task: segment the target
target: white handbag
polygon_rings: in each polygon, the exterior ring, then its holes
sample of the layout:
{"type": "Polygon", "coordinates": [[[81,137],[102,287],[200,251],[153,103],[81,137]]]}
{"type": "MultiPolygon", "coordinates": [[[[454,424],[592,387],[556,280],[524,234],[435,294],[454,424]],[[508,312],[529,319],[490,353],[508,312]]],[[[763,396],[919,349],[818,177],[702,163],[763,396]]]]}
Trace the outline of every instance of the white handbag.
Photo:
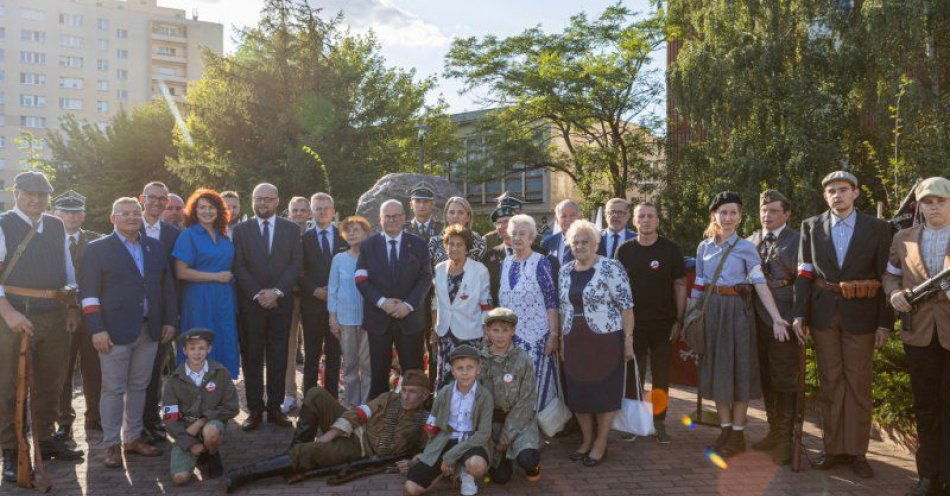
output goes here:
{"type": "Polygon", "coordinates": [[[560,372],[557,358],[553,359],[555,370],[555,388],[558,393],[556,397],[552,399],[544,409],[537,414],[537,420],[539,427],[544,434],[549,437],[553,437],[562,430],[573,415],[564,402],[562,392],[560,389],[560,372]]]}
{"type": "Polygon", "coordinates": [[[655,434],[655,430],[653,420],[653,406],[651,402],[642,400],[642,389],[640,385],[639,370],[634,356],[633,363],[637,388],[637,399],[626,399],[626,373],[624,383],[624,392],[620,411],[614,418],[612,425],[612,429],[640,436],[649,436],[655,434]]]}

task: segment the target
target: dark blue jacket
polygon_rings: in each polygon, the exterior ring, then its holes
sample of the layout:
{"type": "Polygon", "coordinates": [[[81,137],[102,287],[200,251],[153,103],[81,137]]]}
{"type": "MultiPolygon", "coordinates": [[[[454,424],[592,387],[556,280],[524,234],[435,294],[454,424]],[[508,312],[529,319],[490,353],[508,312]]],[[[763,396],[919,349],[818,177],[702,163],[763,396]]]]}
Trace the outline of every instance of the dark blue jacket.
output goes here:
{"type": "Polygon", "coordinates": [[[376,305],[380,298],[397,298],[409,304],[414,310],[398,323],[404,333],[422,332],[424,325],[424,313],[432,310],[425,307],[425,298],[432,285],[432,270],[428,250],[425,242],[422,238],[410,233],[403,232],[399,250],[399,258],[394,277],[391,272],[388,261],[388,249],[384,235],[376,234],[361,243],[356,275],[356,284],[364,299],[364,317],[362,327],[369,332],[380,334],[385,332],[393,319],[376,305]]]}
{"type": "MultiPolygon", "coordinates": [[[[607,247],[609,243],[608,237],[612,236],[612,232],[607,227],[601,231],[601,238],[598,250],[598,255],[607,256],[610,258],[614,258],[614,253],[607,254],[607,247]]],[[[637,237],[637,232],[629,228],[625,228],[620,237],[618,247],[626,241],[637,237]]]]}
{"type": "Polygon", "coordinates": [[[115,232],[112,234],[89,243],[86,249],[80,273],[79,283],[85,323],[90,334],[106,331],[115,345],[129,345],[137,339],[143,323],[143,307],[148,301],[148,331],[151,338],[156,341],[160,340],[163,325],[177,325],[178,313],[175,281],[160,242],[141,235],[139,241],[142,247],[144,260],[144,278],[140,273],[132,257],[115,232]]]}

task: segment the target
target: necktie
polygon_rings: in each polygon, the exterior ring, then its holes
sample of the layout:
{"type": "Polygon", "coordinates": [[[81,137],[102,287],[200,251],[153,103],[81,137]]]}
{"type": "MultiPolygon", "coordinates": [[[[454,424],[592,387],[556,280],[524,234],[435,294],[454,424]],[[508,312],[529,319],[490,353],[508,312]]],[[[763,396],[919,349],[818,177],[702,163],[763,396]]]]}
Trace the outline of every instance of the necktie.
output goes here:
{"type": "Polygon", "coordinates": [[[78,244],[77,235],[72,235],[74,236],[70,236],[70,240],[69,249],[70,257],[75,269],[77,264],[78,248],[78,244]]]}
{"type": "Polygon", "coordinates": [[[760,255],[764,260],[768,260],[771,254],[774,244],[776,240],[774,233],[769,232],[765,236],[761,245],[760,246],[760,255]]]}
{"type": "Polygon", "coordinates": [[[615,233],[612,236],[612,241],[611,250],[608,254],[607,252],[608,257],[613,258],[614,258],[616,252],[618,247],[619,239],[619,234],[615,233]]]}
{"type": "Polygon", "coordinates": [[[506,252],[508,256],[510,256],[514,253],[513,252],[512,248],[508,247],[507,249],[506,247],[506,252]]]}
{"type": "Polygon", "coordinates": [[[269,220],[263,220],[263,227],[262,236],[263,236],[266,248],[266,252],[268,256],[271,254],[270,233],[269,220]]]}
{"type": "Polygon", "coordinates": [[[398,258],[396,244],[396,240],[389,240],[390,247],[389,254],[389,262],[391,271],[395,274],[395,269],[398,262],[398,258]]]}
{"type": "Polygon", "coordinates": [[[321,240],[320,239],[321,248],[326,259],[329,259],[331,255],[331,252],[327,236],[327,231],[323,230],[320,234],[321,240]]]}

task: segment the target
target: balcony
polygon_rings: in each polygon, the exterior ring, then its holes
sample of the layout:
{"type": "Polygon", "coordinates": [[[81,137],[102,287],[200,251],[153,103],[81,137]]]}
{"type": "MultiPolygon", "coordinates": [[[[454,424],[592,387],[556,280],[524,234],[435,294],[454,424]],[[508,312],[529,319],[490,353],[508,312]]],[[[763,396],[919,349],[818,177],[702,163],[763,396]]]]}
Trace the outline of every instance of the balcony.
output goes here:
{"type": "Polygon", "coordinates": [[[150,78],[154,81],[165,81],[171,83],[178,83],[187,84],[188,81],[186,75],[173,75],[153,72],[150,78]]]}
{"type": "Polygon", "coordinates": [[[187,64],[187,58],[184,53],[178,53],[174,55],[162,54],[157,53],[153,52],[151,56],[151,61],[161,62],[181,64],[187,64]]]}

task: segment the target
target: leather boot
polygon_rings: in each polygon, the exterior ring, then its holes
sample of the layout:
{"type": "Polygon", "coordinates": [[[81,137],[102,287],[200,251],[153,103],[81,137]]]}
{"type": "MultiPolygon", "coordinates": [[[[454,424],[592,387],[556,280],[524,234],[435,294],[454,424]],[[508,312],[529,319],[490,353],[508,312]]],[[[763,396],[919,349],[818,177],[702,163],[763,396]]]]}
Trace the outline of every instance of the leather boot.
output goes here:
{"type": "Polygon", "coordinates": [[[715,451],[720,451],[726,443],[729,438],[730,434],[733,432],[731,427],[722,428],[720,434],[712,444],[707,445],[707,449],[715,451]]]}
{"type": "Polygon", "coordinates": [[[316,416],[310,409],[305,406],[300,409],[298,418],[291,442],[290,448],[298,444],[311,443],[316,437],[319,428],[316,416]]]}
{"type": "Polygon", "coordinates": [[[728,458],[739,454],[746,451],[746,442],[744,434],[744,430],[740,431],[735,430],[731,430],[728,437],[722,447],[718,452],[723,458],[728,458]]]}
{"type": "Polygon", "coordinates": [[[776,441],[770,453],[773,462],[779,465],[787,465],[791,463],[792,453],[792,436],[794,417],[794,393],[779,393],[776,408],[777,413],[776,432],[776,441]]]}
{"type": "Polygon", "coordinates": [[[3,459],[2,480],[9,483],[15,483],[17,476],[17,467],[18,457],[16,449],[2,449],[3,459]]]}
{"type": "Polygon", "coordinates": [[[289,455],[285,453],[280,455],[262,460],[233,470],[226,473],[224,480],[227,493],[230,493],[242,486],[250,482],[279,475],[289,474],[294,471],[289,455]]]}
{"type": "Polygon", "coordinates": [[[768,451],[773,449],[777,441],[776,434],[778,394],[776,393],[766,393],[764,400],[765,408],[767,416],[768,427],[768,431],[765,437],[752,445],[753,449],[759,451],[768,451]]]}

